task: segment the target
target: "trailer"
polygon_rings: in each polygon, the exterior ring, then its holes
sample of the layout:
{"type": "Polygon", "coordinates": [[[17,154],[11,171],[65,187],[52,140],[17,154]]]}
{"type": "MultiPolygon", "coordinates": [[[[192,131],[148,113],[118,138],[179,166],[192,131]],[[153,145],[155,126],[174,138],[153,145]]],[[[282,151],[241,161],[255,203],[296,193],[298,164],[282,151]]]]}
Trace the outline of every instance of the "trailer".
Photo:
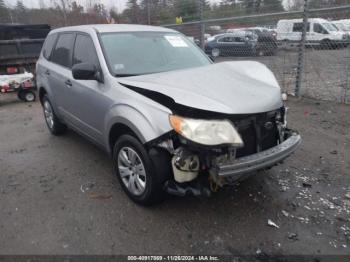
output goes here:
{"type": "Polygon", "coordinates": [[[50,30],[50,26],[46,24],[33,25],[11,24],[0,24],[0,93],[3,94],[11,92],[17,92],[18,98],[24,101],[35,101],[35,65],[46,37],[50,30]]]}

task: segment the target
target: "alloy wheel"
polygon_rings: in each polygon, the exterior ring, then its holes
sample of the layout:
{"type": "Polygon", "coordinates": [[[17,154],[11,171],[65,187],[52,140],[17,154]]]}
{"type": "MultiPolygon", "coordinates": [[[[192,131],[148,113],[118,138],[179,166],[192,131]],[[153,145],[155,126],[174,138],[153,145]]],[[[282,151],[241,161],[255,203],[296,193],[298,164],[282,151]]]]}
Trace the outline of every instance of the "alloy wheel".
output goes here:
{"type": "Polygon", "coordinates": [[[44,104],[44,113],[46,122],[50,129],[53,129],[54,124],[54,120],[53,111],[51,106],[49,102],[47,101],[45,101],[44,104]]]}
{"type": "Polygon", "coordinates": [[[120,176],[125,186],[131,194],[138,196],[144,193],[146,186],[146,172],[141,158],[136,151],[129,147],[124,147],[119,151],[117,161],[118,161],[117,165],[120,176]]]}

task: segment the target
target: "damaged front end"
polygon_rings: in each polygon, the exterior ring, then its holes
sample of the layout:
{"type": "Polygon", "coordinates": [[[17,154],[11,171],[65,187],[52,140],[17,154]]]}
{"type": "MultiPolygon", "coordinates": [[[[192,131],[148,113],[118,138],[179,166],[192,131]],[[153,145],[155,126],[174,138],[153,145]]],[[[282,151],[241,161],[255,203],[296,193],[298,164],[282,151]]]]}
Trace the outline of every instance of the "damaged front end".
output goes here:
{"type": "MultiPolygon", "coordinates": [[[[149,143],[149,146],[165,148],[171,156],[172,178],[165,183],[165,190],[169,193],[182,196],[187,195],[209,195],[225,185],[232,185],[246,178],[255,171],[269,168],[277,164],[294,152],[301,142],[301,138],[297,132],[287,128],[286,115],[287,111],[285,107],[281,107],[280,109],[263,113],[240,115],[232,115],[209,112],[190,111],[195,115],[206,116],[206,120],[209,124],[186,133],[185,135],[179,129],[179,123],[170,119],[174,130],[149,143]],[[208,132],[213,128],[219,135],[217,143],[209,144],[214,139],[209,135],[197,142],[193,133],[208,132]],[[217,121],[223,121],[231,124],[234,131],[227,132],[223,123],[217,121]],[[224,143],[228,136],[230,143],[224,143]]],[[[191,121],[189,125],[196,125],[196,121],[191,121]]],[[[191,128],[186,126],[182,128],[191,128]]]]}

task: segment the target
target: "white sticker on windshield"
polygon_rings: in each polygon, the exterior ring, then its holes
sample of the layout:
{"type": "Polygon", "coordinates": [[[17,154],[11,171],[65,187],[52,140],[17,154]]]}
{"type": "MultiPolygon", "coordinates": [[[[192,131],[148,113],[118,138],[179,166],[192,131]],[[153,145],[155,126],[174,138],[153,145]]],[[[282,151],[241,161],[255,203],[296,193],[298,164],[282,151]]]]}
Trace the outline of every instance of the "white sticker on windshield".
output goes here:
{"type": "Polygon", "coordinates": [[[187,43],[179,36],[169,35],[165,35],[167,36],[164,36],[169,43],[174,47],[188,47],[187,43]]]}
{"type": "Polygon", "coordinates": [[[124,64],[115,64],[114,67],[115,70],[121,70],[125,69],[124,64]]]}

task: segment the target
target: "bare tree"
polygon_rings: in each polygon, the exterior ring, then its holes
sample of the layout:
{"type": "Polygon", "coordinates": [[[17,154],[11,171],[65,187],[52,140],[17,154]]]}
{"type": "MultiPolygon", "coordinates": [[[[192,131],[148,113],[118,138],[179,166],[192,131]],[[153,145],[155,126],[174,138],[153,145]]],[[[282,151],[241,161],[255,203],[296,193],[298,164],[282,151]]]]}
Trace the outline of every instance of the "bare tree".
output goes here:
{"type": "Polygon", "coordinates": [[[290,11],[301,11],[303,9],[304,3],[305,0],[287,0],[286,4],[285,5],[287,10],[290,11]]]}
{"type": "Polygon", "coordinates": [[[68,9],[70,5],[71,0],[51,0],[51,1],[56,8],[60,10],[63,16],[64,21],[64,25],[67,26],[67,15],[68,9]]]}

